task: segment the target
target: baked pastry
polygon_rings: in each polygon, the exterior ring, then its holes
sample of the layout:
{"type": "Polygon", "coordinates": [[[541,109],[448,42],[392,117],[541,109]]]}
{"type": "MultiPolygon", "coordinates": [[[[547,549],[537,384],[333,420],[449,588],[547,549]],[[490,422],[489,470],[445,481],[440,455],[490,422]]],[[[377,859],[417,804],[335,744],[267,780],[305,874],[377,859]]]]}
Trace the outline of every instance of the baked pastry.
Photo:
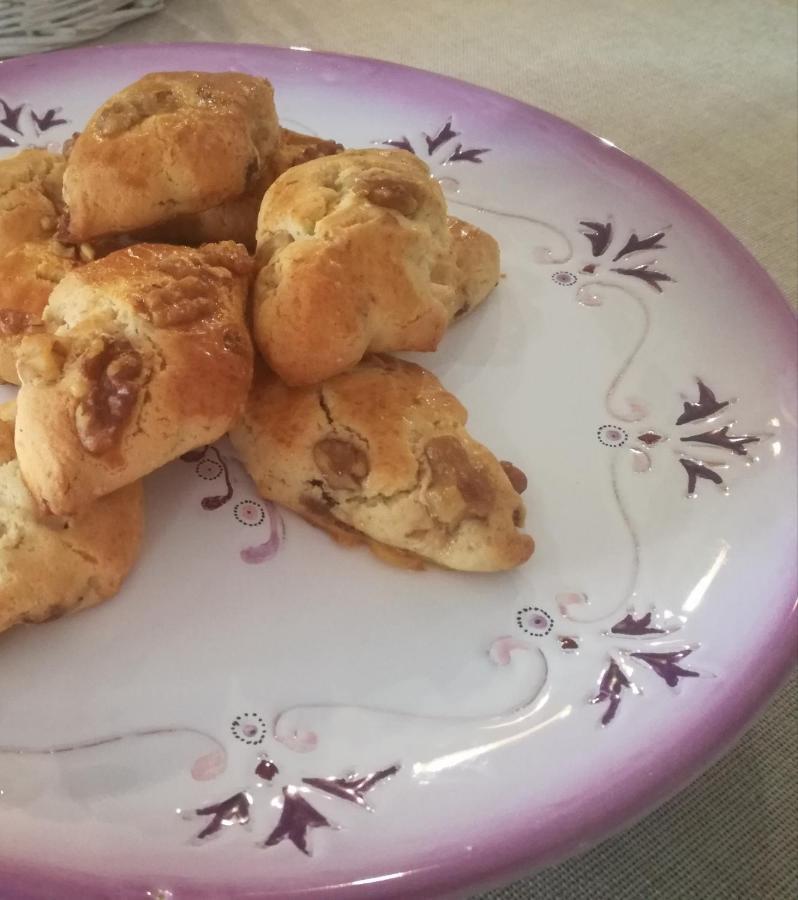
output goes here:
{"type": "Polygon", "coordinates": [[[535,547],[532,538],[518,530],[524,523],[525,509],[519,493],[526,486],[523,474],[514,467],[499,463],[490,451],[470,437],[465,428],[467,412],[433,375],[415,364],[376,354],[365,358],[355,369],[313,386],[290,388],[260,365],[243,417],[231,432],[232,442],[262,495],[287,507],[346,542],[365,541],[380,555],[411,562],[427,560],[456,570],[491,571],[513,568],[528,559],[535,547]]]}
{"type": "Polygon", "coordinates": [[[63,245],[52,239],[26,242],[13,248],[0,257],[0,381],[19,383],[16,367],[16,358],[20,342],[25,335],[42,329],[42,315],[51,291],[62,278],[80,264],[79,248],[63,245]]]}
{"type": "Polygon", "coordinates": [[[62,518],[42,513],[24,483],[14,451],[14,403],[0,406],[0,584],[0,632],[20,622],[38,623],[92,606],[116,594],[138,556],[143,526],[142,482],[135,482],[92,504],[76,517],[62,518]]]}
{"type": "Polygon", "coordinates": [[[258,221],[257,275],[253,295],[253,327],[255,340],[270,367],[286,382],[293,385],[317,383],[355,365],[367,351],[435,350],[449,322],[455,302],[453,286],[445,281],[450,242],[443,193],[423,162],[408,152],[397,150],[350,150],[290,168],[265,193],[258,221]]]}
{"type": "Polygon", "coordinates": [[[233,240],[244,244],[249,250],[254,251],[258,214],[265,191],[276,178],[290,167],[323,156],[335,154],[343,149],[341,145],[333,141],[302,134],[285,129],[280,129],[280,138],[273,156],[264,170],[262,180],[244,194],[225,201],[219,205],[197,213],[185,214],[140,233],[140,237],[144,240],[192,245],[223,240],[233,240]]]}
{"type": "Polygon", "coordinates": [[[68,212],[62,224],[63,238],[82,242],[102,235],[132,231],[166,221],[180,214],[199,212],[241,195],[260,183],[277,146],[279,131],[270,83],[264,79],[239,73],[167,72],[150,73],[112,97],[95,112],[83,132],[76,138],[70,152],[64,176],[63,189],[68,212]]]}
{"type": "Polygon", "coordinates": [[[452,318],[458,318],[471,311],[483,301],[497,284],[500,277],[500,255],[498,243],[492,236],[476,226],[454,217],[449,217],[448,226],[451,242],[448,279],[454,288],[453,307],[450,312],[452,318]]]}
{"type": "Polygon", "coordinates": [[[55,232],[62,209],[61,186],[65,162],[63,156],[51,153],[43,149],[28,149],[0,161],[0,257],[24,242],[49,239],[55,232]]]}
{"type": "Polygon", "coordinates": [[[43,317],[45,331],[23,339],[17,365],[21,381],[16,426],[17,453],[25,481],[42,507],[60,515],[72,514],[99,497],[139,478],[190,449],[220,438],[242,411],[251,379],[252,348],[243,315],[252,261],[243,247],[232,242],[206,245],[198,249],[152,244],[134,245],[81,267],[64,278],[52,293],[43,317]]]}

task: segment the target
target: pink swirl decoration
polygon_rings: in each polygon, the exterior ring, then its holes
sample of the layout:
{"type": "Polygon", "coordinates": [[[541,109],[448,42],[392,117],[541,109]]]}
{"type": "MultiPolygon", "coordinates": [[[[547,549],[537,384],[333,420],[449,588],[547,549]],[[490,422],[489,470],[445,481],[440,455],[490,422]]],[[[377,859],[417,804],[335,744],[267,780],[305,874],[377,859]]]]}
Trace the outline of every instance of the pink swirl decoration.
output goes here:
{"type": "Polygon", "coordinates": [[[241,560],[248,564],[260,564],[273,558],[279,550],[285,535],[284,523],[280,514],[274,505],[267,501],[265,507],[270,529],[269,538],[263,543],[246,547],[240,551],[241,560]]]}

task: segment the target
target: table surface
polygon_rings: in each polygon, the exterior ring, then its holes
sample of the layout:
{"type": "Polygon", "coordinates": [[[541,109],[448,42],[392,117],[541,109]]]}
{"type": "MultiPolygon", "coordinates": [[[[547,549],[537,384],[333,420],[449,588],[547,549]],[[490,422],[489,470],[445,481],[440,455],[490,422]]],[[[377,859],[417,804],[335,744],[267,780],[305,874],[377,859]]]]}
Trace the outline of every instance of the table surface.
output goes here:
{"type": "MultiPolygon", "coordinates": [[[[383,58],[455,76],[527,101],[607,138],[661,172],[698,200],[745,243],[780,285],[793,304],[798,304],[798,185],[798,101],[796,89],[798,17],[794,0],[606,0],[602,2],[525,0],[409,0],[301,0],[168,0],[165,11],[119,28],[101,41],[224,41],[292,45],[383,58]]],[[[524,898],[651,900],[673,898],[777,900],[798,897],[798,778],[798,681],[793,678],[735,749],[684,792],[630,830],[582,856],[485,895],[485,900],[524,898]]]]}

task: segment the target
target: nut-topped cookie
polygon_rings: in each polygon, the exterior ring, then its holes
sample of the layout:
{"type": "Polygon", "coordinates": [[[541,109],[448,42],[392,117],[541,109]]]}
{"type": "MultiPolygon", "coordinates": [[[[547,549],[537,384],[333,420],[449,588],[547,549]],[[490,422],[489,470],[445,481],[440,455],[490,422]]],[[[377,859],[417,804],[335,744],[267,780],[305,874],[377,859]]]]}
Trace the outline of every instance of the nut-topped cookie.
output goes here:
{"type": "Polygon", "coordinates": [[[14,449],[14,403],[0,405],[0,584],[0,632],[18,623],[39,623],[92,606],[116,594],[138,556],[143,526],[142,486],[138,481],[94,502],[75,517],[57,517],[41,510],[24,483],[14,449]]]}
{"type": "Polygon", "coordinates": [[[17,366],[21,380],[16,427],[17,453],[26,483],[43,508],[65,515],[161,466],[197,445],[208,443],[223,435],[242,410],[251,379],[253,351],[243,315],[252,262],[243,247],[232,242],[206,245],[198,249],[152,244],[134,245],[86,265],[67,276],[53,292],[43,318],[44,330],[23,339],[17,366]]]}
{"type": "Polygon", "coordinates": [[[64,199],[68,210],[60,231],[65,240],[84,241],[103,235],[132,231],[169,220],[181,214],[199,212],[240,196],[262,182],[277,146],[279,133],[271,85],[265,79],[239,73],[167,72],[150,73],[111,97],[94,114],[71,148],[64,176],[64,199]]]}
{"type": "Polygon", "coordinates": [[[354,366],[367,352],[406,350],[429,351],[436,348],[452,318],[483,299],[498,277],[498,246],[487,236],[475,260],[493,283],[478,297],[484,279],[464,276],[469,254],[458,251],[476,243],[477,228],[467,232],[461,223],[449,224],[443,192],[423,161],[403,150],[350,150],[293,167],[276,180],[264,196],[258,223],[257,275],[253,295],[253,335],[267,363],[286,383],[294,385],[316,383],[354,366]],[[486,267],[485,261],[492,251],[496,259],[486,267]]]}
{"type": "Polygon", "coordinates": [[[471,571],[494,571],[512,568],[526,561],[534,549],[533,539],[520,531],[526,513],[519,491],[526,487],[523,472],[499,461],[465,431],[466,410],[431,373],[413,364],[381,355],[371,355],[352,370],[316,385],[290,388],[259,366],[244,415],[230,437],[262,495],[286,506],[346,542],[365,540],[380,556],[401,557],[406,561],[430,561],[449,568],[471,571]]]}

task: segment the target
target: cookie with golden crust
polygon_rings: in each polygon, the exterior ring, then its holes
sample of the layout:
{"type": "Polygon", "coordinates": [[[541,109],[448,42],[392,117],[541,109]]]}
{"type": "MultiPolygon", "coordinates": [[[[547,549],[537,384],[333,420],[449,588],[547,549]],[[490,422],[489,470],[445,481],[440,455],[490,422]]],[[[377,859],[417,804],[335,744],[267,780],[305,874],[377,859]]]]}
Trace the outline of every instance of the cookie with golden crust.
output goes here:
{"type": "Polygon", "coordinates": [[[42,513],[25,485],[14,452],[14,406],[11,402],[0,407],[0,575],[0,632],[18,623],[39,623],[92,606],[115,595],[138,557],[143,525],[142,487],[140,482],[135,482],[97,501],[76,516],[63,518],[42,513]]]}
{"type": "Polygon", "coordinates": [[[62,209],[61,188],[65,162],[63,156],[41,149],[27,149],[0,161],[0,256],[24,243],[49,239],[55,232],[62,209]]]}
{"type": "Polygon", "coordinates": [[[255,339],[269,366],[289,385],[316,383],[354,366],[367,351],[435,350],[449,322],[455,301],[453,285],[435,278],[448,256],[450,243],[444,196],[424,163],[408,152],[396,150],[350,150],[290,168],[266,191],[259,215],[257,263],[259,269],[253,292],[253,326],[255,339]]]}
{"type": "Polygon", "coordinates": [[[416,365],[383,355],[367,356],[355,369],[313,386],[289,388],[263,366],[258,369],[244,415],[230,436],[243,462],[264,497],[288,507],[344,541],[364,540],[383,556],[392,549],[407,558],[467,571],[494,571],[512,568],[527,560],[535,548],[532,538],[520,531],[526,513],[519,493],[526,485],[521,471],[501,462],[466,432],[466,411],[432,374],[416,365]]]}
{"type": "Polygon", "coordinates": [[[147,230],[139,235],[142,239],[192,245],[223,240],[233,240],[241,243],[254,252],[256,230],[259,210],[265,192],[277,177],[291,167],[307,161],[340,152],[343,148],[336,142],[280,128],[280,138],[271,160],[264,170],[262,180],[243,195],[227,200],[221,204],[197,213],[181,215],[172,220],[147,230]]]}
{"type": "Polygon", "coordinates": [[[203,211],[240,196],[262,182],[278,144],[279,132],[271,84],[264,79],[239,73],[167,72],[148,74],[109,99],[96,111],[71,148],[62,184],[67,213],[62,223],[63,238],[82,242],[102,235],[133,231],[173,219],[179,215],[203,211]]]}
{"type": "Polygon", "coordinates": [[[500,253],[498,243],[491,235],[474,225],[454,217],[449,217],[448,224],[450,239],[450,254],[447,278],[454,287],[453,307],[450,312],[452,318],[459,318],[476,308],[490,293],[497,284],[500,277],[500,253]]]}
{"type": "Polygon", "coordinates": [[[135,245],[88,264],[68,275],[53,291],[43,317],[45,332],[25,337],[16,363],[21,380],[16,427],[17,454],[25,481],[42,507],[60,515],[70,514],[199,445],[221,438],[241,412],[251,380],[253,351],[243,316],[252,262],[244,248],[233,243],[208,244],[198,249],[154,244],[135,245]]]}
{"type": "Polygon", "coordinates": [[[62,278],[81,263],[78,248],[64,245],[52,239],[26,242],[15,247],[0,257],[0,380],[10,383],[19,383],[16,367],[16,359],[20,343],[25,335],[42,330],[42,315],[51,291],[62,278]]]}

